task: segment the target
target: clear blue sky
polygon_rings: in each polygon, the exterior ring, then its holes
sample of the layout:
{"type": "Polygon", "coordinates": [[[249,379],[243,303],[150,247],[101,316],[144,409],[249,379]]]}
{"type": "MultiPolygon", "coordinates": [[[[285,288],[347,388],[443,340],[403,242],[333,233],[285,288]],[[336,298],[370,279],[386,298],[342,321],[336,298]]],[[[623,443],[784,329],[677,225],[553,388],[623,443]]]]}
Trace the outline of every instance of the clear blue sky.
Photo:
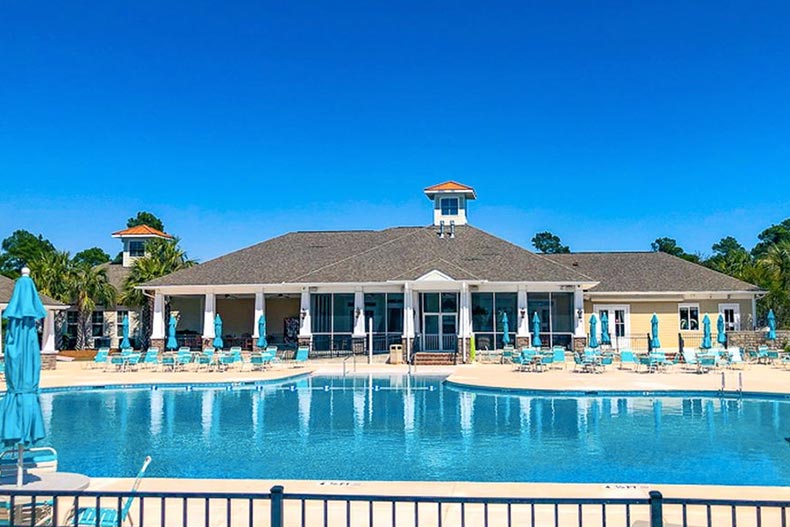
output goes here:
{"type": "Polygon", "coordinates": [[[1,2],[0,10],[0,237],[20,227],[46,235],[60,248],[74,251],[98,244],[114,255],[121,245],[108,236],[141,208],[162,216],[168,230],[180,236],[191,255],[204,260],[291,230],[362,228],[428,224],[432,216],[422,188],[451,178],[475,187],[480,197],[471,212],[471,223],[527,247],[536,231],[552,230],[575,250],[645,250],[656,236],[674,236],[687,251],[709,251],[711,244],[729,233],[751,248],[759,231],[790,216],[790,43],[787,31],[790,7],[787,1],[539,2],[263,2],[151,1],[1,2]]]}

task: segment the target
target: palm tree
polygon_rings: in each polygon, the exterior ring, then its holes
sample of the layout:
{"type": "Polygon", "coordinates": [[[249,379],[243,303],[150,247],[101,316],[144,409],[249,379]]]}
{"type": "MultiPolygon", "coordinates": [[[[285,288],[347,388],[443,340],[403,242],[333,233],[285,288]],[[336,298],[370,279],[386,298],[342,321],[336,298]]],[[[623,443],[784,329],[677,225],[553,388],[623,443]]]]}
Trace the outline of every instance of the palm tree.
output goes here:
{"type": "Polygon", "coordinates": [[[153,299],[136,287],[150,281],[177,271],[194,266],[198,262],[188,258],[187,254],[179,245],[179,238],[169,240],[157,239],[147,242],[145,250],[145,255],[135,261],[129,274],[124,283],[123,290],[120,297],[120,302],[125,306],[141,308],[140,330],[143,347],[147,347],[149,343],[151,325],[153,313],[153,299]]]}
{"type": "MultiPolygon", "coordinates": [[[[75,266],[68,252],[63,251],[45,253],[40,259],[30,262],[31,274],[37,285],[39,291],[59,302],[66,304],[72,303],[73,297],[73,286],[75,270],[75,266]]],[[[60,310],[55,312],[56,338],[56,347],[62,350],[62,328],[65,321],[65,311],[60,310]]]]}
{"type": "Polygon", "coordinates": [[[782,241],[769,248],[759,263],[764,275],[761,285],[767,289],[768,293],[762,302],[764,310],[773,309],[777,319],[777,324],[784,326],[790,323],[790,242],[782,241]]]}
{"type": "Polygon", "coordinates": [[[116,306],[117,290],[109,283],[105,269],[91,266],[87,264],[74,264],[74,270],[70,283],[73,304],[77,309],[78,314],[77,337],[76,349],[86,349],[90,330],[91,316],[97,305],[112,307],[116,306]]]}

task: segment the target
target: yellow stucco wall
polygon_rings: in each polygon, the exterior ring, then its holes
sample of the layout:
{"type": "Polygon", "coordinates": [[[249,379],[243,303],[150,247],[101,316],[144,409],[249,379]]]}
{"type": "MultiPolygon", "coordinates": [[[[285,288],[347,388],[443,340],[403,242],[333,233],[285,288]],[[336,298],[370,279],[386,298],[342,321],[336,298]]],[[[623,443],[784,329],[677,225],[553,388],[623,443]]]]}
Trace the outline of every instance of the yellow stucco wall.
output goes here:
{"type": "Polygon", "coordinates": [[[712,300],[662,301],[629,301],[625,300],[585,301],[585,313],[588,321],[594,305],[627,305],[630,309],[630,333],[632,338],[639,339],[646,336],[651,330],[651,320],[654,313],[659,317],[659,337],[663,348],[667,350],[677,349],[680,327],[679,304],[698,304],[700,311],[699,318],[700,326],[698,331],[683,331],[682,334],[695,335],[702,335],[702,319],[706,313],[710,315],[713,333],[716,331],[716,322],[719,310],[719,304],[738,304],[740,308],[741,326],[742,330],[750,329],[750,324],[752,312],[752,304],[750,300],[736,300],[716,299],[712,300]]]}

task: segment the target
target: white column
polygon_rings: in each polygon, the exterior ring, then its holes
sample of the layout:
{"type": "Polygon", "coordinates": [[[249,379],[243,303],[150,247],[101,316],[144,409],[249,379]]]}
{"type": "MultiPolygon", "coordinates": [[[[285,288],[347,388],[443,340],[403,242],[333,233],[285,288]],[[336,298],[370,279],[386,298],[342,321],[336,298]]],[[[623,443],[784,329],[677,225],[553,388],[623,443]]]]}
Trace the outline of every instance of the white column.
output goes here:
{"type": "Polygon", "coordinates": [[[530,337],[530,314],[528,310],[528,295],[525,287],[520,287],[518,291],[517,300],[517,316],[519,317],[517,323],[517,337],[530,337]]]}
{"type": "Polygon", "coordinates": [[[151,339],[165,339],[164,303],[164,296],[160,293],[156,293],[154,297],[154,307],[151,339]]]}
{"type": "Polygon", "coordinates": [[[459,338],[468,338],[472,336],[473,331],[471,315],[471,292],[468,283],[463,282],[461,287],[460,302],[459,338]]]}
{"type": "MultiPolygon", "coordinates": [[[[757,301],[755,296],[753,296],[751,302],[752,311],[751,314],[751,327],[747,329],[753,330],[757,329],[757,320],[756,315],[757,305],[757,301]]],[[[1,337],[0,339],[0,345],[2,342],[1,337]]]]}
{"type": "Polygon", "coordinates": [[[405,284],[404,289],[404,309],[403,314],[404,318],[403,325],[404,338],[414,338],[415,333],[414,318],[414,308],[412,292],[409,284],[405,284]]]}
{"type": "Polygon", "coordinates": [[[42,342],[42,347],[41,352],[51,354],[57,353],[55,346],[55,318],[53,309],[47,309],[43,327],[42,342]]]}
{"type": "Polygon", "coordinates": [[[418,334],[422,332],[421,325],[420,297],[420,293],[416,291],[411,291],[413,312],[413,318],[412,316],[414,330],[414,334],[418,334]]]}
{"type": "Polygon", "coordinates": [[[253,331],[252,335],[255,340],[260,336],[258,324],[260,317],[265,315],[265,299],[264,292],[260,291],[255,293],[255,308],[253,324],[253,331]]]}
{"type": "Polygon", "coordinates": [[[205,296],[204,307],[203,330],[203,339],[212,339],[216,337],[214,326],[215,313],[216,309],[216,299],[214,293],[207,293],[205,296]]]}
{"type": "Polygon", "coordinates": [[[311,327],[310,300],[310,293],[308,288],[304,288],[301,293],[301,302],[300,313],[301,321],[299,337],[304,338],[309,338],[312,336],[311,327]]]}
{"type": "Polygon", "coordinates": [[[359,338],[364,338],[366,335],[364,308],[364,293],[361,289],[354,292],[354,324],[352,337],[359,338]]]}
{"type": "Polygon", "coordinates": [[[583,292],[581,288],[578,285],[574,291],[574,312],[573,314],[575,322],[575,330],[574,335],[577,337],[586,337],[586,331],[583,292]],[[579,316],[580,312],[582,316],[579,316]]]}

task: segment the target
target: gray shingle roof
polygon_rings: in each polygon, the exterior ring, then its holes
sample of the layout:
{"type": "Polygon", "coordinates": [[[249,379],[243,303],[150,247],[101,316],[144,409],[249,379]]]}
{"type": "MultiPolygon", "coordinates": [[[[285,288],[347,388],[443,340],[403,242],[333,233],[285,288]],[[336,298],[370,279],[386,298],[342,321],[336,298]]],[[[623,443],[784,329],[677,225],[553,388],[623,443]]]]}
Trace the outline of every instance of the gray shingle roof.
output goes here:
{"type": "Polygon", "coordinates": [[[597,292],[664,292],[733,291],[760,292],[761,288],[702,266],[662,252],[593,252],[589,253],[554,254],[546,256],[555,261],[570,266],[600,282],[592,291],[597,292]]]}
{"type": "MultiPolygon", "coordinates": [[[[6,304],[9,302],[13,292],[15,281],[4,276],[0,275],[0,304],[6,304]]],[[[50,306],[61,306],[65,307],[65,305],[45,295],[39,293],[39,296],[43,304],[50,306]]]]}
{"type": "Polygon", "coordinates": [[[455,238],[438,238],[436,227],[399,227],[379,231],[293,232],[149,282],[144,286],[203,285],[241,285],[285,283],[378,282],[393,280],[414,280],[435,269],[458,280],[592,282],[589,277],[578,271],[526,250],[471,226],[456,226],[455,238]]]}
{"type": "Polygon", "coordinates": [[[98,266],[99,269],[104,269],[106,273],[109,282],[118,292],[122,292],[124,282],[130,273],[132,268],[126,267],[120,264],[106,263],[98,266]]]}

